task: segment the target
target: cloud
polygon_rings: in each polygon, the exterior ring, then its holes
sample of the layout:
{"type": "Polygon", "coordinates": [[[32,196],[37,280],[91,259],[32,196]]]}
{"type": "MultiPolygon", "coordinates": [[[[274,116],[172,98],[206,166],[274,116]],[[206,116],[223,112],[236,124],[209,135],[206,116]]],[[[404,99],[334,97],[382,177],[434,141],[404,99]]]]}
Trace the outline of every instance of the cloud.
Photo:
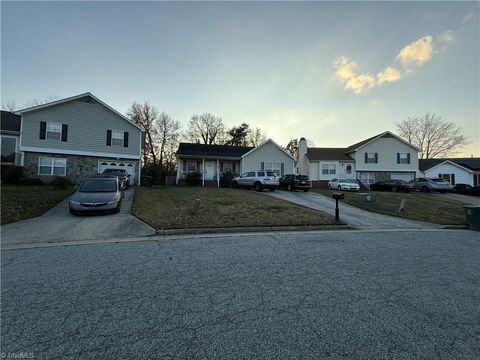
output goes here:
{"type": "Polygon", "coordinates": [[[392,82],[398,80],[401,76],[399,71],[395,68],[389,67],[377,74],[376,76],[368,73],[358,74],[356,72],[357,65],[355,61],[350,60],[342,55],[335,63],[334,66],[336,70],[335,74],[345,85],[345,89],[351,89],[354,93],[359,94],[370,88],[372,88],[385,82],[392,82]]]}
{"type": "Polygon", "coordinates": [[[446,31],[436,36],[435,41],[438,43],[443,44],[447,44],[453,42],[455,39],[453,32],[449,30],[446,31]]]}
{"type": "Polygon", "coordinates": [[[421,65],[431,59],[433,52],[433,40],[432,36],[425,36],[410,44],[404,47],[397,56],[397,60],[400,60],[404,65],[408,65],[412,64],[421,65]]]}

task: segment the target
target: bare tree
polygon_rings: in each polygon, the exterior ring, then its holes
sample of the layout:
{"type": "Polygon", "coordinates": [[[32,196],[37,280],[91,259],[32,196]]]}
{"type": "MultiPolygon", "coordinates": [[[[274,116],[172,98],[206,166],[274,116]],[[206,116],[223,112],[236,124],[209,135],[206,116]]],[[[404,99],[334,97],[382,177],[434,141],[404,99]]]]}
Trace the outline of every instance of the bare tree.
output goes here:
{"type": "Polygon", "coordinates": [[[11,101],[9,101],[5,103],[2,104],[2,109],[3,109],[10,112],[15,112],[13,111],[17,110],[17,106],[15,100],[11,101]]]}
{"type": "Polygon", "coordinates": [[[266,137],[260,128],[256,127],[257,128],[251,128],[247,137],[247,145],[251,146],[256,147],[262,143],[266,140],[266,137]]]}
{"type": "Polygon", "coordinates": [[[449,122],[433,114],[428,113],[420,117],[410,117],[397,124],[397,131],[400,136],[415,146],[419,148],[419,158],[423,159],[436,158],[443,158],[456,153],[468,143],[468,138],[462,134],[461,128],[457,126],[453,122],[449,122]]]}
{"type": "Polygon", "coordinates": [[[12,100],[2,104],[2,108],[8,111],[13,112],[17,110],[24,109],[36,106],[41,105],[58,100],[59,98],[60,97],[50,95],[42,99],[36,98],[25,101],[21,106],[17,105],[15,100],[12,100]]]}
{"type": "Polygon", "coordinates": [[[169,166],[168,162],[172,160],[172,149],[176,149],[178,145],[178,141],[180,136],[180,123],[164,112],[162,112],[156,121],[156,131],[158,135],[159,149],[159,162],[162,166],[162,168],[165,167],[168,173],[169,166]]]}
{"type": "Polygon", "coordinates": [[[205,113],[201,115],[194,114],[191,118],[188,125],[188,129],[185,135],[186,139],[191,142],[197,143],[210,144],[219,144],[224,141],[225,133],[225,127],[222,118],[209,113],[205,113]]]}
{"type": "Polygon", "coordinates": [[[143,161],[144,167],[151,160],[155,169],[158,163],[156,154],[157,152],[157,148],[156,144],[158,139],[158,130],[155,124],[158,117],[158,109],[146,102],[142,104],[135,102],[131,106],[126,115],[136,124],[140,126],[145,130],[142,155],[143,155],[143,161]]]}
{"type": "Polygon", "coordinates": [[[298,139],[291,139],[285,147],[286,150],[295,158],[297,158],[298,155],[299,143],[298,139]]]}

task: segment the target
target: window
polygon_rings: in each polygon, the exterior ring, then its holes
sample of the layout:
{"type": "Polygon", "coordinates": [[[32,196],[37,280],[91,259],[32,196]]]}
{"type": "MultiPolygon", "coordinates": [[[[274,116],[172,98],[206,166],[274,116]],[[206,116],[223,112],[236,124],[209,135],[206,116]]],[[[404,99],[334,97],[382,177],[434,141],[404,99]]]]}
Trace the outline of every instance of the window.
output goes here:
{"type": "Polygon", "coordinates": [[[46,137],[47,139],[56,140],[60,140],[61,138],[62,128],[62,124],[60,123],[55,123],[47,122],[46,131],[46,137]]]}
{"type": "Polygon", "coordinates": [[[265,176],[265,172],[261,171],[257,172],[257,174],[260,178],[261,177],[265,176]]]}
{"type": "Polygon", "coordinates": [[[124,138],[124,132],[122,131],[113,130],[112,133],[112,145],[115,146],[123,146],[124,138]]]}
{"type": "Polygon", "coordinates": [[[185,162],[187,163],[186,168],[187,172],[195,172],[197,171],[196,166],[197,162],[195,161],[189,160],[185,162]]]}
{"type": "Polygon", "coordinates": [[[15,161],[15,154],[17,147],[17,141],[15,137],[11,137],[3,136],[1,138],[1,162],[4,163],[14,163],[15,161]]]}
{"type": "Polygon", "coordinates": [[[332,174],[336,174],[336,165],[334,164],[322,164],[322,174],[325,175],[332,174]]]}
{"type": "Polygon", "coordinates": [[[39,160],[39,164],[38,175],[45,175],[66,176],[66,159],[62,158],[40,157],[39,160]]]}
{"type": "Polygon", "coordinates": [[[352,167],[351,165],[347,165],[346,170],[346,174],[351,174],[352,172],[352,167]]]}
{"type": "Polygon", "coordinates": [[[233,162],[223,162],[223,172],[233,172],[232,163],[233,162]]]}
{"type": "Polygon", "coordinates": [[[475,186],[479,186],[480,184],[480,174],[474,174],[473,177],[473,185],[475,186]]]}
{"type": "Polygon", "coordinates": [[[365,153],[365,163],[378,163],[378,153],[365,153]]]}
{"type": "Polygon", "coordinates": [[[439,174],[438,177],[447,181],[452,185],[455,185],[455,174],[439,174]]]}
{"type": "Polygon", "coordinates": [[[247,177],[255,177],[255,172],[248,172],[247,175],[247,177]]]}
{"type": "Polygon", "coordinates": [[[262,167],[263,170],[267,170],[275,172],[278,176],[281,176],[282,174],[283,163],[278,162],[266,161],[261,163],[262,167]]]}
{"type": "Polygon", "coordinates": [[[397,153],[397,164],[410,164],[410,154],[408,153],[397,153]]]}

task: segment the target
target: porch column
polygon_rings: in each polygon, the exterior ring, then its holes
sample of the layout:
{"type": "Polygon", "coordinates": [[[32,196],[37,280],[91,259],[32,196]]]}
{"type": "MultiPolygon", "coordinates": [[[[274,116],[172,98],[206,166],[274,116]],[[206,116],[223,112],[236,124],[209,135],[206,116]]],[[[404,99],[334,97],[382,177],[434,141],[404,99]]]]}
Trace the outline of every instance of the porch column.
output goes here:
{"type": "Polygon", "coordinates": [[[217,157],[217,167],[216,165],[217,171],[216,170],[217,179],[217,187],[219,187],[220,178],[219,177],[219,160],[217,157]]]}
{"type": "Polygon", "coordinates": [[[206,159],[202,158],[202,186],[204,186],[205,168],[205,160],[206,159]]]}

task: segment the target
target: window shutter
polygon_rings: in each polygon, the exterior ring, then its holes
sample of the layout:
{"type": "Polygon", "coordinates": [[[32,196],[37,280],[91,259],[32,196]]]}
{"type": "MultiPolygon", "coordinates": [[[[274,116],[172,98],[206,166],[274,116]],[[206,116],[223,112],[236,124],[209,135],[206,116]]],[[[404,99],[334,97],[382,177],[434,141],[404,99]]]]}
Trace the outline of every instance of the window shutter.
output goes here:
{"type": "Polygon", "coordinates": [[[196,163],[196,172],[200,172],[201,161],[200,163],[199,159],[196,163]]]}
{"type": "Polygon", "coordinates": [[[378,153],[375,153],[375,163],[378,163],[378,153]]]}
{"type": "Polygon", "coordinates": [[[401,163],[400,162],[400,153],[397,153],[397,164],[401,163]]]}
{"type": "Polygon", "coordinates": [[[124,147],[128,147],[128,146],[129,133],[128,132],[124,132],[124,138],[123,145],[124,147]]]}
{"type": "Polygon", "coordinates": [[[452,173],[451,176],[451,185],[455,185],[455,174],[452,173]]]}
{"type": "Polygon", "coordinates": [[[62,142],[66,142],[68,137],[68,125],[66,124],[62,124],[61,140],[62,142]]]}
{"type": "Polygon", "coordinates": [[[220,173],[223,173],[224,172],[223,168],[224,170],[224,163],[222,162],[220,162],[220,173]]]}
{"type": "Polygon", "coordinates": [[[106,137],[106,144],[107,146],[111,146],[112,136],[112,130],[107,130],[106,137]]]}
{"type": "Polygon", "coordinates": [[[42,139],[46,139],[46,122],[42,122],[44,121],[40,122],[40,131],[39,138],[42,139]]]}
{"type": "Polygon", "coordinates": [[[186,173],[187,171],[187,161],[185,160],[182,161],[183,165],[183,173],[186,173]]]}
{"type": "Polygon", "coordinates": [[[233,161],[232,170],[233,173],[237,172],[236,171],[236,163],[237,162],[233,161]]]}
{"type": "Polygon", "coordinates": [[[366,156],[364,156],[365,160],[365,163],[368,163],[368,153],[363,154],[366,156]]]}
{"type": "Polygon", "coordinates": [[[264,170],[265,167],[264,162],[261,162],[261,170],[264,170]]]}
{"type": "Polygon", "coordinates": [[[284,163],[281,163],[281,176],[285,175],[284,174],[284,163]]]}
{"type": "Polygon", "coordinates": [[[407,163],[410,164],[410,153],[407,153],[407,163]]]}

